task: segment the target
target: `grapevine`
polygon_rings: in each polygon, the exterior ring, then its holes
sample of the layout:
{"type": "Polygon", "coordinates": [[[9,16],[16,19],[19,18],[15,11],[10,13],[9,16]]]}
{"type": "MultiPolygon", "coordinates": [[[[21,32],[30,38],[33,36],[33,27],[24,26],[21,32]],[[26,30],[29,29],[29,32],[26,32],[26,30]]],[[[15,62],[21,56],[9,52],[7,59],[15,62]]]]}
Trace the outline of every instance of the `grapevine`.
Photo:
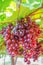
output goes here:
{"type": "Polygon", "coordinates": [[[34,22],[33,22],[28,16],[24,18],[17,22],[17,25],[15,26],[12,24],[11,23],[0,32],[3,36],[4,38],[4,40],[6,44],[6,46],[8,53],[9,54],[13,57],[21,55],[23,55],[25,63],[26,61],[28,65],[29,63],[30,65],[30,60],[32,57],[34,61],[37,60],[41,53],[41,45],[38,41],[38,38],[41,33],[41,31],[39,27],[39,25],[38,25],[34,22]]]}

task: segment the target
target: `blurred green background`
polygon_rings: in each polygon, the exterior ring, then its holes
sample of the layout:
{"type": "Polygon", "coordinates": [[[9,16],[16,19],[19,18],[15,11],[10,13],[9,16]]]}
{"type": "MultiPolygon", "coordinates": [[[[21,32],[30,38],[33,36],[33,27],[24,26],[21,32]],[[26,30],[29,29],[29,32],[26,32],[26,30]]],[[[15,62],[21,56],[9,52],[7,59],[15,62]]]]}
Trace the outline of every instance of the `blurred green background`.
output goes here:
{"type": "MultiPolygon", "coordinates": [[[[34,21],[35,20],[38,25],[39,23],[41,30],[42,28],[42,34],[40,40],[43,40],[43,0],[22,0],[20,4],[20,0],[0,0],[0,31],[3,27],[7,26],[9,22],[12,22],[15,26],[17,18],[18,20],[25,17],[26,16],[30,16],[30,18],[34,21]],[[18,7],[16,6],[20,5],[20,9],[18,9],[18,7]],[[18,17],[18,15],[19,15],[19,16],[18,17]]],[[[4,41],[2,35],[0,35],[0,54],[6,54],[6,47],[4,45],[5,42],[4,41]]]]}

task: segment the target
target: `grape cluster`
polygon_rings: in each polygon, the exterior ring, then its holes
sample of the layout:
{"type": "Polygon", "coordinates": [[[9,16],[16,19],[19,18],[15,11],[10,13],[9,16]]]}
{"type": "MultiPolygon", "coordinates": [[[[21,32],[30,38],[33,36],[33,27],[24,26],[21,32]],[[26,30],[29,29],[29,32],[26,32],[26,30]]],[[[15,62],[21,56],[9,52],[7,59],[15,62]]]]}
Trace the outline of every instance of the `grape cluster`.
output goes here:
{"type": "Polygon", "coordinates": [[[36,23],[31,21],[29,17],[26,17],[26,20],[23,19],[18,23],[17,24],[15,27],[11,24],[8,25],[4,31],[3,36],[6,43],[7,50],[9,54],[13,57],[19,55],[23,55],[24,57],[24,61],[28,63],[26,64],[30,64],[30,58],[33,58],[35,60],[33,61],[38,60],[36,59],[40,56],[41,50],[40,51],[41,46],[38,42],[38,40],[37,40],[39,35],[40,35],[41,32],[39,27],[36,23]],[[26,22],[23,21],[28,21],[26,22]]]}

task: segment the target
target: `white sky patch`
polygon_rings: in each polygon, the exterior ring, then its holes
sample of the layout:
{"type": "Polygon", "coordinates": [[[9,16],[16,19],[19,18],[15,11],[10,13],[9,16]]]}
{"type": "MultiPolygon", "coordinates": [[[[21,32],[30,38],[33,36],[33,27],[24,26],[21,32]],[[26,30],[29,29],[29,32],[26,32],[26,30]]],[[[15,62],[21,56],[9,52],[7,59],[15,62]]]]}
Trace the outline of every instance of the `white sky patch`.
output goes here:
{"type": "Polygon", "coordinates": [[[11,6],[10,6],[6,8],[9,9],[13,9],[11,10],[16,11],[16,8],[15,8],[11,6]]]}
{"type": "Polygon", "coordinates": [[[41,20],[42,19],[37,19],[36,22],[40,22],[41,20]]]}
{"type": "Polygon", "coordinates": [[[31,5],[29,6],[30,10],[34,9],[33,5],[31,5]]]}
{"type": "Polygon", "coordinates": [[[5,12],[6,16],[7,17],[13,16],[12,15],[12,13],[10,12],[5,12]]]}
{"type": "Polygon", "coordinates": [[[40,2],[35,1],[30,5],[40,4],[40,2]]]}
{"type": "Polygon", "coordinates": [[[1,15],[5,14],[7,18],[8,17],[12,16],[12,13],[10,12],[0,12],[0,16],[1,15]]]}

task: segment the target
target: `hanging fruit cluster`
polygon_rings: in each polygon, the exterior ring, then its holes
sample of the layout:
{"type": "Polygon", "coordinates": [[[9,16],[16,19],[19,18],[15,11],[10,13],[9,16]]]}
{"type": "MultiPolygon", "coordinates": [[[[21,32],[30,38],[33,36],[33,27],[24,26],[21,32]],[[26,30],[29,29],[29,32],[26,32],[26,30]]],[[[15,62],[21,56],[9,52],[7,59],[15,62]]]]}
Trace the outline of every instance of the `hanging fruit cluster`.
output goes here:
{"type": "Polygon", "coordinates": [[[12,57],[20,55],[23,55],[24,57],[24,61],[28,63],[26,64],[30,64],[30,60],[32,57],[34,61],[37,60],[41,53],[41,45],[38,41],[38,38],[41,32],[40,27],[39,29],[39,25],[38,25],[34,22],[31,21],[29,17],[27,17],[25,18],[20,20],[14,28],[13,24],[10,23],[7,27],[3,29],[0,33],[3,35],[5,43],[6,43],[6,47],[8,52],[12,57]]]}

